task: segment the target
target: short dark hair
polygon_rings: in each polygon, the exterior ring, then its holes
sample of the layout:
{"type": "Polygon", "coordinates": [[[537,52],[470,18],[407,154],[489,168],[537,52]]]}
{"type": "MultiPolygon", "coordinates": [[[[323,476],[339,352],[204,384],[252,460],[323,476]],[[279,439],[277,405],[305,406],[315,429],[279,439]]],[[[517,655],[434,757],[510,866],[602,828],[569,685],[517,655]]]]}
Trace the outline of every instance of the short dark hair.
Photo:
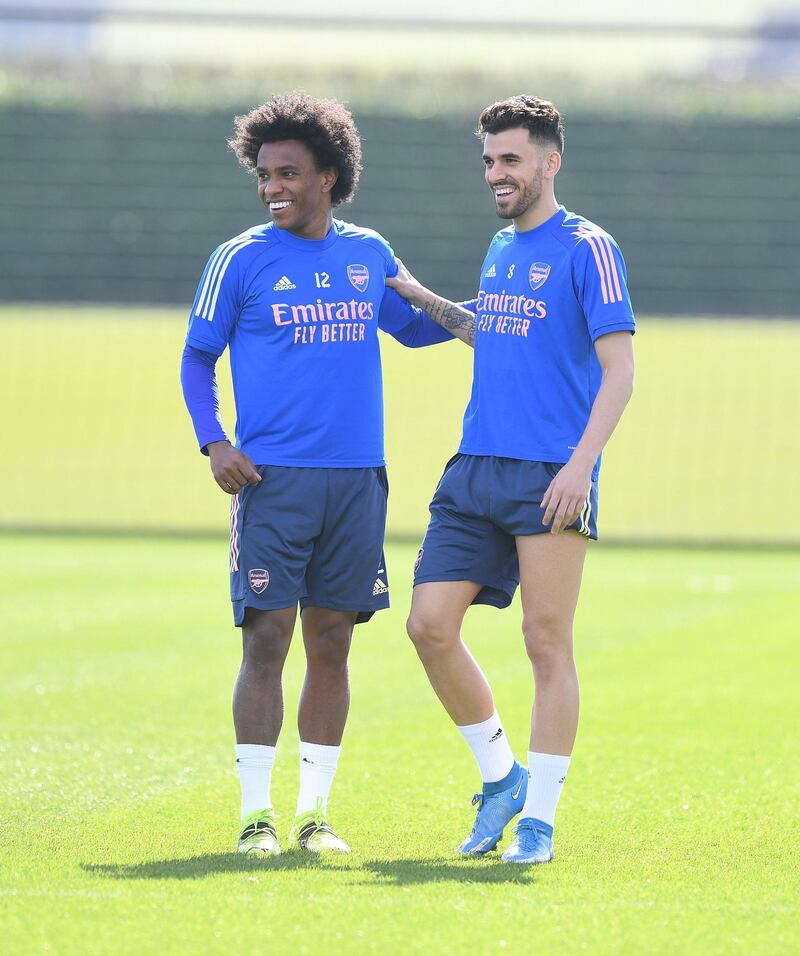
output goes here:
{"type": "Polygon", "coordinates": [[[336,206],[352,199],[357,189],[361,168],[361,140],[351,113],[340,102],[310,96],[300,91],[275,95],[248,114],[234,117],[235,136],[227,142],[242,165],[251,171],[255,170],[259,150],[264,143],[293,139],[301,141],[313,155],[317,169],[335,168],[339,176],[331,191],[332,206],[336,206]]]}
{"type": "Polygon", "coordinates": [[[532,95],[521,94],[492,104],[484,109],[479,118],[476,134],[480,139],[488,133],[495,134],[514,128],[527,128],[530,138],[544,145],[551,144],[561,153],[564,147],[564,128],[559,112],[553,103],[532,95]]]}

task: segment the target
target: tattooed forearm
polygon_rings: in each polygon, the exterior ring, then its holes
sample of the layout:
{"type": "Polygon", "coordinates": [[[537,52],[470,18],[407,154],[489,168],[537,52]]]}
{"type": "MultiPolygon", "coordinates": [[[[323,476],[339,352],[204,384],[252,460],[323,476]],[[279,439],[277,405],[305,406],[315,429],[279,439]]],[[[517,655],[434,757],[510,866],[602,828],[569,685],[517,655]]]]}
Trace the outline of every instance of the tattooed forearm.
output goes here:
{"type": "Polygon", "coordinates": [[[474,348],[476,318],[473,313],[442,297],[431,295],[420,305],[434,321],[474,348]]]}

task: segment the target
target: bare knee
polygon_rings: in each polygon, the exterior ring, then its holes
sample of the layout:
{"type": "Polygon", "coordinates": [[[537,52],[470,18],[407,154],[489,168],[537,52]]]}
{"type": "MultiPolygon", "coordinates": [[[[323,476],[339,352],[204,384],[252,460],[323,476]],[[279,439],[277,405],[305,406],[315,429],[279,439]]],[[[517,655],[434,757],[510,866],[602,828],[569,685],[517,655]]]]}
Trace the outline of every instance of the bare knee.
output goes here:
{"type": "Polygon", "coordinates": [[[258,671],[266,671],[281,670],[287,656],[292,637],[293,623],[269,612],[254,612],[248,609],[242,631],[243,647],[243,665],[258,671]]]}
{"type": "Polygon", "coordinates": [[[572,629],[557,619],[543,615],[533,617],[526,617],[523,622],[523,633],[526,651],[532,663],[537,680],[544,680],[574,668],[572,637],[572,629]]]}
{"type": "Polygon", "coordinates": [[[459,629],[440,617],[412,609],[406,624],[407,634],[414,645],[419,657],[423,660],[433,657],[451,648],[459,639],[459,629]]]}
{"type": "Polygon", "coordinates": [[[338,622],[319,628],[312,633],[305,635],[305,642],[307,662],[310,668],[338,671],[346,668],[351,643],[353,627],[346,623],[338,622]]]}

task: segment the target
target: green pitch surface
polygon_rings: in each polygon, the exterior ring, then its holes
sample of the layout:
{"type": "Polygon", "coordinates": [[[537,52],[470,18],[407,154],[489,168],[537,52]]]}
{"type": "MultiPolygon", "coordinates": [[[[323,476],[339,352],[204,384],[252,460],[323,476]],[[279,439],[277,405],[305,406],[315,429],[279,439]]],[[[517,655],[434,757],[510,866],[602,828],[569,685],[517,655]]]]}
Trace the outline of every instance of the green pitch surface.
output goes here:
{"type": "MultiPolygon", "coordinates": [[[[181,310],[0,307],[0,407],[6,410],[3,435],[9,463],[0,470],[0,525],[223,529],[227,515],[227,500],[212,481],[207,462],[199,455],[177,381],[186,320],[181,310]]],[[[800,510],[793,506],[800,467],[800,431],[797,427],[797,370],[800,366],[800,322],[671,320],[642,318],[636,335],[637,383],[634,398],[604,456],[599,525],[604,538],[800,542],[800,510]]],[[[471,381],[471,351],[457,342],[411,351],[383,335],[387,454],[391,482],[389,532],[420,536],[427,522],[427,505],[444,464],[457,448],[471,381]]],[[[226,360],[219,362],[224,419],[231,434],[234,417],[226,360]]]]}
{"type": "MultiPolygon", "coordinates": [[[[584,705],[579,743],[559,813],[555,863],[530,870],[508,867],[496,859],[459,861],[452,851],[471,824],[470,796],[478,783],[470,755],[436,702],[402,629],[414,548],[395,546],[389,553],[395,607],[358,631],[352,658],[353,704],[330,817],[355,850],[349,858],[317,861],[289,853],[272,862],[234,856],[238,803],[229,710],[230,687],[238,665],[238,635],[229,623],[224,543],[120,539],[3,537],[0,542],[4,642],[0,689],[0,916],[4,954],[161,954],[474,953],[711,954],[796,953],[800,947],[796,906],[800,851],[797,827],[800,772],[796,728],[800,559],[790,554],[592,550],[576,632],[584,705]]],[[[524,754],[531,686],[518,632],[517,605],[505,612],[475,608],[468,617],[466,638],[486,669],[515,749],[524,754]]],[[[302,676],[302,652],[295,642],[286,675],[287,725],[280,743],[273,791],[284,841],[291,821],[297,782],[297,743],[292,714],[302,676]]]]}

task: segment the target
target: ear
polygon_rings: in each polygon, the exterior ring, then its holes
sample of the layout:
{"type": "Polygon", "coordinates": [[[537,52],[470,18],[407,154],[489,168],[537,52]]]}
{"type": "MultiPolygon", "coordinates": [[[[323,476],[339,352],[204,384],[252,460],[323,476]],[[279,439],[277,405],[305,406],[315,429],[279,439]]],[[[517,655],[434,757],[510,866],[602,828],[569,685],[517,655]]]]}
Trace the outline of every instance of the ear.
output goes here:
{"type": "Polygon", "coordinates": [[[556,150],[547,151],[545,158],[544,169],[545,178],[553,179],[560,170],[562,158],[560,153],[556,150]]]}
{"type": "Polygon", "coordinates": [[[321,174],[322,178],[322,191],[327,194],[331,191],[338,179],[338,171],[332,167],[322,170],[321,174]]]}

